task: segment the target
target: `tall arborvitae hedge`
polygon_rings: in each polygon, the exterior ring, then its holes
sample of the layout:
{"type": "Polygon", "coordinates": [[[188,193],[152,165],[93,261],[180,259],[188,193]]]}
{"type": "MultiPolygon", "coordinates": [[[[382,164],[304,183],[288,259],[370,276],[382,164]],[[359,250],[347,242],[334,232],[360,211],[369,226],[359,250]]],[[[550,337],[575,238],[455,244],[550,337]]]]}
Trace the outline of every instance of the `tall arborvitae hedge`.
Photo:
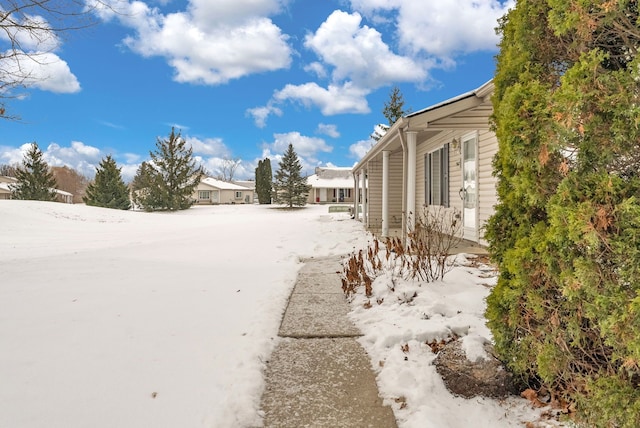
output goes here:
{"type": "Polygon", "coordinates": [[[273,184],[273,177],[270,159],[266,157],[264,160],[260,160],[256,169],[255,170],[255,175],[256,191],[258,198],[260,204],[271,204],[273,184]]]}
{"type": "Polygon", "coordinates": [[[122,179],[121,173],[121,169],[117,167],[115,160],[109,154],[106,158],[102,159],[97,169],[95,179],[88,186],[83,200],[87,205],[126,210],[130,209],[131,206],[128,188],[122,179]]]}
{"type": "Polygon", "coordinates": [[[588,426],[617,427],[640,427],[640,159],[640,65],[637,53],[640,43],[637,1],[521,0],[501,21],[498,32],[502,35],[495,79],[494,123],[500,146],[494,162],[498,183],[499,204],[486,229],[492,256],[500,268],[500,279],[488,300],[487,317],[501,358],[531,386],[548,388],[556,402],[575,407],[578,420],[588,426]]]}

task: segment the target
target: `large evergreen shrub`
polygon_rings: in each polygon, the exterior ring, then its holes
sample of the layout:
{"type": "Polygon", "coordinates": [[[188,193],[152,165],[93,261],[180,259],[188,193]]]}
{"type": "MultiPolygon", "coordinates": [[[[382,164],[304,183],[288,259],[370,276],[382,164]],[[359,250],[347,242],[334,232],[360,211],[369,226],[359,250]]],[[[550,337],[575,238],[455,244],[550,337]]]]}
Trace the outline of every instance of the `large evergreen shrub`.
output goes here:
{"type": "Polygon", "coordinates": [[[12,197],[16,199],[29,200],[52,201],[56,201],[56,194],[55,189],[57,184],[55,178],[43,158],[43,154],[35,141],[24,155],[22,164],[15,171],[18,182],[15,186],[12,186],[12,197]]]}
{"type": "Polygon", "coordinates": [[[95,179],[88,186],[86,190],[86,196],[82,199],[87,205],[126,210],[130,209],[131,206],[128,188],[122,179],[121,173],[121,169],[117,167],[115,160],[109,155],[101,161],[96,172],[95,179]]]}
{"type": "Polygon", "coordinates": [[[487,317],[501,358],[525,381],[548,388],[556,401],[575,404],[579,421],[589,426],[640,427],[640,203],[640,65],[637,53],[640,42],[637,1],[524,0],[518,2],[499,24],[502,37],[495,78],[494,123],[500,146],[494,161],[500,202],[486,229],[491,252],[500,269],[499,281],[488,300],[487,317]]]}
{"type": "Polygon", "coordinates": [[[311,186],[307,184],[307,178],[301,175],[302,167],[292,144],[289,144],[287,150],[284,154],[275,175],[275,180],[273,184],[274,190],[274,199],[276,203],[285,204],[290,208],[294,206],[302,206],[306,205],[311,186]]]}
{"type": "Polygon", "coordinates": [[[150,152],[151,161],[141,163],[132,184],[134,204],[141,207],[146,211],[167,210],[171,211],[188,209],[194,203],[193,194],[204,174],[202,167],[197,165],[193,157],[193,149],[187,146],[186,141],[172,128],[168,139],[157,139],[155,151],[150,152]]]}
{"type": "Polygon", "coordinates": [[[273,177],[270,159],[266,157],[264,160],[260,160],[255,171],[255,175],[256,191],[258,198],[260,204],[271,204],[271,200],[273,187],[273,177]]]}

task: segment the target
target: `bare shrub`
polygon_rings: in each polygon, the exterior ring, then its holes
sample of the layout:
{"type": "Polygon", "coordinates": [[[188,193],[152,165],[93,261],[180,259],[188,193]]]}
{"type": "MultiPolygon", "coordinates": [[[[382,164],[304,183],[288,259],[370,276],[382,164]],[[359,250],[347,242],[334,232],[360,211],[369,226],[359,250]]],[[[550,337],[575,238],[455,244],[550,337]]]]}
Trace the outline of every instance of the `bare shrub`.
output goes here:
{"type": "Polygon", "coordinates": [[[366,250],[360,250],[350,256],[344,266],[342,277],[342,289],[347,297],[351,297],[359,287],[364,285],[366,297],[371,297],[373,280],[383,273],[387,273],[391,279],[391,291],[395,291],[396,279],[416,279],[426,282],[432,282],[443,279],[446,273],[452,269],[453,265],[449,258],[453,248],[461,242],[460,232],[461,228],[459,211],[453,210],[446,210],[441,207],[426,207],[416,219],[416,224],[408,234],[406,240],[401,238],[386,238],[382,247],[377,237],[366,250]]]}

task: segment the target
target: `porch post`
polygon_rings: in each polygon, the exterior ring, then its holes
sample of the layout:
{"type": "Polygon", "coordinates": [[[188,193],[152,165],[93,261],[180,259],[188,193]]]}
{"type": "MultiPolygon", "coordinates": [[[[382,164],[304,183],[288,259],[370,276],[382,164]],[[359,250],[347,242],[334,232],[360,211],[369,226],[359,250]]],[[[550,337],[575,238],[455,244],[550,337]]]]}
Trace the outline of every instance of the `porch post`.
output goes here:
{"type": "Polygon", "coordinates": [[[362,169],[360,177],[361,178],[362,198],[362,214],[363,224],[368,228],[368,221],[367,198],[366,175],[366,169],[362,169]]]}
{"type": "Polygon", "coordinates": [[[406,131],[407,141],[407,186],[406,190],[407,194],[406,206],[407,228],[407,233],[413,230],[415,226],[415,222],[416,208],[415,204],[416,194],[416,170],[417,160],[416,149],[417,131],[406,131]]]}
{"type": "Polygon", "coordinates": [[[389,163],[390,151],[383,151],[382,174],[382,228],[381,235],[384,239],[389,236],[389,167],[389,163]]]}
{"type": "Polygon", "coordinates": [[[359,171],[357,174],[354,174],[354,193],[355,191],[354,200],[354,219],[358,221],[360,220],[359,217],[359,206],[360,202],[359,187],[359,173],[360,175],[359,171]]]}

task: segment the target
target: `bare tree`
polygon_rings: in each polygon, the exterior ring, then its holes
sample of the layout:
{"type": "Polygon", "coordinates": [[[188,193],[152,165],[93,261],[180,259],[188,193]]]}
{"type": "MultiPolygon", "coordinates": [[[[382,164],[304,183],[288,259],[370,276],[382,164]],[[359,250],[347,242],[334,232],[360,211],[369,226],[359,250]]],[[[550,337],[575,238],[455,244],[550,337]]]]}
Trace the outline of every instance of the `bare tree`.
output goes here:
{"type": "Polygon", "coordinates": [[[16,177],[17,166],[15,165],[4,164],[0,164],[0,176],[3,176],[16,177]]]}
{"type": "Polygon", "coordinates": [[[82,202],[82,198],[85,194],[85,191],[90,181],[87,177],[83,175],[74,169],[67,166],[60,167],[51,167],[51,171],[57,183],[57,188],[70,193],[73,194],[73,202],[78,203],[82,202]]]}
{"type": "Polygon", "coordinates": [[[217,178],[224,181],[232,181],[234,177],[235,173],[237,169],[240,165],[242,161],[239,158],[233,159],[227,157],[222,160],[221,164],[217,170],[217,178]]]}
{"type": "Polygon", "coordinates": [[[52,61],[51,52],[60,47],[62,37],[65,33],[94,24],[92,10],[99,7],[111,8],[106,1],[98,0],[87,1],[81,0],[3,0],[0,4],[0,118],[9,119],[19,119],[6,111],[4,100],[17,97],[13,90],[20,87],[28,87],[47,78],[34,72],[34,65],[45,65],[52,61]]]}

